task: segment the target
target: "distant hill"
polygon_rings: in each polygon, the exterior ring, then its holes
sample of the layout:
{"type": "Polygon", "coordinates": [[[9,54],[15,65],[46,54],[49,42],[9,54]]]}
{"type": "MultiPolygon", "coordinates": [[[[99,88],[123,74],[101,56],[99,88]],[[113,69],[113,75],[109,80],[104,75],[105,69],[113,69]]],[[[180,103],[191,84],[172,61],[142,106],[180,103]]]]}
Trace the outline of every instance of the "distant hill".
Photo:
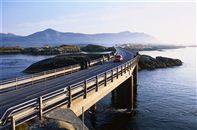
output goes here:
{"type": "Polygon", "coordinates": [[[97,44],[111,46],[116,44],[127,43],[131,43],[135,42],[140,43],[150,43],[157,42],[157,40],[153,37],[149,35],[144,33],[132,32],[127,31],[116,33],[109,33],[89,34],[78,33],[68,32],[61,32],[51,29],[46,29],[46,30],[34,33],[30,35],[26,36],[20,36],[13,34],[7,33],[9,34],[1,33],[0,34],[0,45],[3,46],[14,46],[18,45],[19,46],[26,46],[24,47],[33,46],[31,47],[38,46],[42,46],[46,44],[51,45],[73,44],[97,44]]]}

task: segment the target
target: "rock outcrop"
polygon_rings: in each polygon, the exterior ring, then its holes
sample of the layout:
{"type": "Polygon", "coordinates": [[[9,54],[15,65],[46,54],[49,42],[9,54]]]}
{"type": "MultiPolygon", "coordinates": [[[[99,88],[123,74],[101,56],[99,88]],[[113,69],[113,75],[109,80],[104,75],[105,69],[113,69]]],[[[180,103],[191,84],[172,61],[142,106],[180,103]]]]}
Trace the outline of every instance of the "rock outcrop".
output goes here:
{"type": "Polygon", "coordinates": [[[72,110],[68,109],[61,108],[57,108],[44,115],[43,119],[41,121],[38,119],[34,119],[34,122],[29,122],[29,130],[89,130],[79,117],[77,117],[77,116],[72,110]]]}
{"type": "Polygon", "coordinates": [[[49,70],[55,69],[68,66],[72,65],[79,64],[83,63],[84,61],[88,61],[96,59],[103,57],[102,55],[60,55],[58,56],[57,56],[50,58],[39,61],[35,63],[34,63],[24,70],[23,72],[28,73],[36,73],[49,70]]]}
{"type": "Polygon", "coordinates": [[[139,70],[148,69],[146,70],[151,70],[159,68],[165,68],[169,67],[178,66],[182,65],[182,61],[178,59],[175,59],[164,57],[159,56],[155,58],[152,57],[147,55],[141,55],[139,62],[139,70]]]}

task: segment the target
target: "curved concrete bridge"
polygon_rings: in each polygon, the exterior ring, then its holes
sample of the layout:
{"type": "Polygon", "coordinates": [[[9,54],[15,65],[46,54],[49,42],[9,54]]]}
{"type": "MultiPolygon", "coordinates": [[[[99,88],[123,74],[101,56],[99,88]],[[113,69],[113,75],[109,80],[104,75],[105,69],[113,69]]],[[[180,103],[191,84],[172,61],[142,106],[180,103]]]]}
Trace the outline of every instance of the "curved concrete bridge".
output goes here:
{"type": "MultiPolygon", "coordinates": [[[[15,126],[30,120],[38,117],[42,120],[44,116],[49,115],[50,112],[58,108],[69,109],[73,111],[77,116],[81,115],[83,111],[85,111],[96,104],[102,98],[114,90],[123,83],[128,84],[128,104],[127,108],[130,110],[134,110],[134,99],[136,91],[137,84],[137,80],[138,66],[139,56],[135,56],[130,52],[124,49],[118,48],[118,53],[122,54],[124,58],[124,62],[115,63],[111,60],[105,62],[101,65],[96,65],[80,71],[75,72],[71,74],[65,75],[66,68],[62,70],[50,73],[54,78],[48,78],[46,74],[41,79],[38,79],[39,81],[27,78],[28,79],[21,80],[20,79],[21,83],[11,82],[12,85],[7,86],[11,87],[15,86],[16,89],[4,92],[0,94],[0,121],[1,125],[0,129],[3,129],[7,127],[11,127],[14,130],[15,126]],[[28,82],[23,80],[29,80],[28,82]]],[[[10,84],[10,82],[6,83],[0,86],[0,89],[4,85],[4,89],[7,84],[10,84]]],[[[96,63],[101,61],[92,61],[96,63]]]]}

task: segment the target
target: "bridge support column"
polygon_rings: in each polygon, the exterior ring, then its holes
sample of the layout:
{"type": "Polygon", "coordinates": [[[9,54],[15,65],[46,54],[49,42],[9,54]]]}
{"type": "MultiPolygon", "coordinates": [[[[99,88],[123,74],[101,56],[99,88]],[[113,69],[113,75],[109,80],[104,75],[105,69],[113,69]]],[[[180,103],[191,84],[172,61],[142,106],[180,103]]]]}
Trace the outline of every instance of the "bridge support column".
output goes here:
{"type": "Polygon", "coordinates": [[[131,84],[130,78],[125,81],[114,90],[112,92],[112,99],[111,97],[112,106],[117,109],[124,109],[129,107],[131,103],[130,102],[130,82],[131,84]]]}
{"type": "Polygon", "coordinates": [[[128,79],[129,81],[128,80],[129,85],[128,83],[129,87],[129,100],[128,104],[129,104],[127,109],[130,111],[130,110],[133,111],[135,106],[135,99],[134,99],[136,95],[135,91],[136,93],[135,89],[134,80],[134,76],[133,75],[128,79]]]}
{"type": "Polygon", "coordinates": [[[135,109],[136,105],[136,97],[137,93],[136,89],[137,90],[135,85],[134,84],[134,80],[135,78],[133,74],[132,76],[131,76],[124,82],[118,87],[114,90],[112,92],[112,99],[111,97],[112,106],[119,109],[125,109],[125,108],[129,111],[133,111],[135,109]]]}
{"type": "Polygon", "coordinates": [[[133,78],[134,82],[135,90],[137,93],[137,89],[138,75],[138,63],[135,67],[135,68],[133,72],[133,77],[134,79],[133,78]]]}
{"type": "Polygon", "coordinates": [[[116,94],[116,90],[114,90],[110,93],[112,94],[111,99],[111,105],[115,107],[116,105],[116,98],[117,98],[116,94]]]}

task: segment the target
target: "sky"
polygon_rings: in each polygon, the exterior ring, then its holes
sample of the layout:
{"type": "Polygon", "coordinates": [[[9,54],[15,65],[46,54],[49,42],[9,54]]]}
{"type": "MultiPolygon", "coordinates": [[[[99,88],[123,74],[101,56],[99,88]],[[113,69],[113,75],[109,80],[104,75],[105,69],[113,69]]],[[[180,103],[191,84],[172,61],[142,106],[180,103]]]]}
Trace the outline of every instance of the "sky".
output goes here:
{"type": "Polygon", "coordinates": [[[143,32],[155,37],[160,41],[165,43],[184,44],[196,44],[196,6],[193,0],[185,2],[184,0],[171,1],[169,0],[163,1],[157,0],[148,1],[138,0],[138,2],[130,1],[111,1],[105,2],[93,0],[94,1],[85,1],[81,0],[75,1],[67,1],[59,0],[61,1],[43,0],[42,2],[38,0],[25,0],[1,0],[1,10],[0,15],[1,19],[0,23],[1,25],[0,29],[1,33],[12,33],[25,36],[30,34],[50,28],[58,31],[65,32],[73,32],[93,34],[94,33],[106,33],[110,32],[115,33],[123,31],[139,32],[143,32]]]}

